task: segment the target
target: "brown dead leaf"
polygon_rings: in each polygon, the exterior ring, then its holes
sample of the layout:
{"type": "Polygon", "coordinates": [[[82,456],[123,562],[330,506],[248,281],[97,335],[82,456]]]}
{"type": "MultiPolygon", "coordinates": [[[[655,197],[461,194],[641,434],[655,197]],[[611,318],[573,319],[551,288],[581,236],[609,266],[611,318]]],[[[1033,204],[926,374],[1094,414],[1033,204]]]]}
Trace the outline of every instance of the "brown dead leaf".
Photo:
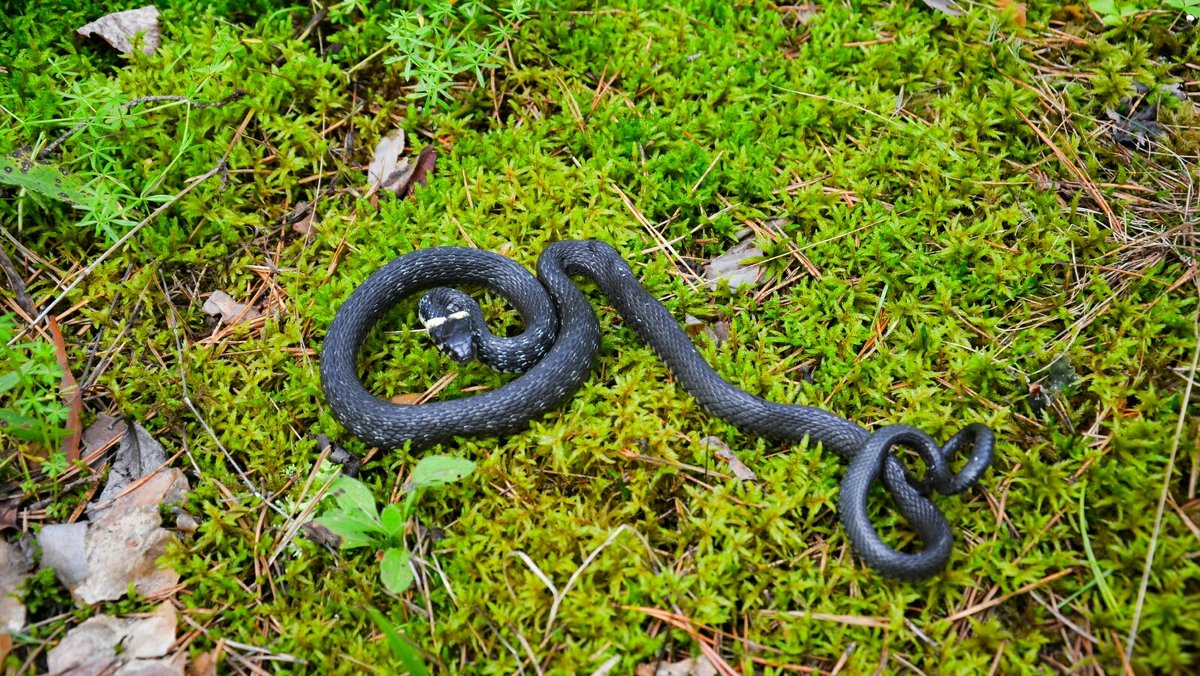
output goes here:
{"type": "Polygon", "coordinates": [[[289,225],[294,232],[306,237],[314,231],[317,220],[316,215],[316,210],[313,204],[307,201],[304,201],[297,204],[294,210],[284,218],[285,225],[289,225]]]}
{"type": "Polygon", "coordinates": [[[391,397],[390,401],[395,404],[402,405],[417,405],[421,403],[425,396],[424,393],[403,393],[391,397]]]}
{"type": "Polygon", "coordinates": [[[160,505],[182,503],[188,489],[188,482],[180,470],[172,468],[156,473],[120,497],[107,503],[93,503],[89,505],[90,521],[87,534],[87,578],[71,589],[72,595],[84,603],[90,604],[124,597],[131,583],[141,595],[151,595],[174,586],[179,580],[179,572],[169,568],[160,568],[158,564],[173,536],[161,524],[160,505]]]}
{"type": "Polygon", "coordinates": [[[60,392],[68,410],[66,425],[68,432],[62,443],[62,449],[68,462],[78,461],[82,428],[81,418],[83,403],[82,393],[71,371],[65,343],[55,316],[49,316],[48,325],[55,349],[56,361],[62,373],[60,392]]]}
{"type": "Polygon", "coordinates": [[[925,5],[942,13],[952,16],[961,16],[962,12],[952,0],[922,0],[925,5]]]}
{"type": "Polygon", "coordinates": [[[86,579],[88,571],[86,549],[87,524],[82,521],[70,524],[47,524],[42,527],[37,536],[38,543],[42,553],[40,561],[41,568],[52,568],[61,582],[68,587],[78,584],[86,579]]]}
{"type": "Polygon", "coordinates": [[[727,282],[730,290],[755,285],[761,277],[762,271],[761,264],[747,264],[746,261],[763,256],[763,252],[755,243],[753,239],[747,239],[734,246],[710,262],[705,272],[705,278],[709,287],[713,289],[717,288],[722,280],[727,282]]]}
{"type": "Polygon", "coordinates": [[[48,665],[50,674],[150,673],[159,674],[183,674],[181,660],[161,660],[175,642],[177,626],[177,614],[171,602],[167,600],[146,618],[118,618],[106,615],[94,616],[70,630],[60,643],[47,654],[48,665]]]}
{"type": "Polygon", "coordinates": [[[405,149],[406,142],[404,130],[397,128],[380,140],[375,149],[371,163],[368,168],[368,184],[375,190],[381,191],[385,190],[400,194],[400,188],[406,185],[413,170],[406,158],[401,157],[405,149]]]}
{"type": "Polygon", "coordinates": [[[690,314],[685,316],[684,325],[685,332],[692,336],[705,335],[717,345],[721,345],[729,339],[731,326],[729,321],[724,318],[708,323],[690,314]]]}
{"type": "MultiPolygon", "coordinates": [[[[131,483],[161,468],[166,463],[167,455],[162,445],[141,425],[134,423],[132,434],[124,430],[120,441],[113,455],[112,467],[105,486],[92,505],[104,504],[114,499],[131,483]]],[[[112,430],[111,416],[109,420],[98,420],[90,429],[106,422],[112,430]]],[[[89,506],[89,515],[93,514],[94,507],[89,506]]],[[[103,427],[97,436],[104,436],[103,427]]]]}
{"type": "Polygon", "coordinates": [[[211,316],[220,315],[222,323],[230,324],[250,321],[262,316],[258,310],[251,306],[237,302],[226,292],[218,290],[211,294],[202,307],[203,311],[211,316]]]}
{"type": "Polygon", "coordinates": [[[1086,23],[1089,19],[1089,14],[1081,4],[1069,4],[1054,10],[1051,15],[1051,19],[1055,21],[1061,21],[1065,23],[1086,23]]]}
{"type": "MultiPolygon", "coordinates": [[[[32,563],[26,553],[16,545],[0,539],[0,637],[4,637],[23,629],[26,621],[26,609],[16,593],[32,568],[32,563]]],[[[0,664],[3,664],[4,655],[11,646],[6,647],[0,643],[0,664]]]]}
{"type": "MultiPolygon", "coordinates": [[[[104,494],[124,494],[88,504],[89,521],[70,524],[46,524],[37,537],[42,550],[42,566],[52,569],[78,602],[88,605],[124,597],[131,584],[143,596],[161,592],[177,584],[180,576],[175,570],[157,566],[172,536],[161,524],[160,509],[162,505],[183,502],[189,484],[179,469],[172,468],[129,482],[127,476],[113,475],[114,485],[124,485],[123,489],[106,489],[104,494]]],[[[147,449],[148,464],[155,464],[153,449],[147,449]]],[[[150,446],[143,438],[141,446],[150,446]]]]}
{"type": "Polygon", "coordinates": [[[130,54],[134,48],[132,41],[137,35],[142,34],[141,49],[144,54],[153,54],[160,44],[159,12],[155,6],[145,6],[141,8],[108,14],[78,29],[77,34],[85,38],[99,37],[123,54],[130,54]]]}
{"type": "Polygon", "coordinates": [[[1015,2],[1012,0],[998,0],[997,6],[1002,12],[1007,9],[1011,13],[1014,23],[1019,26],[1025,26],[1027,17],[1026,10],[1026,4],[1022,2],[1015,2]]]}
{"type": "Polygon", "coordinates": [[[82,438],[83,452],[89,456],[98,451],[117,443],[126,435],[126,423],[118,417],[105,413],[100,413],[94,422],[83,431],[82,438]]]}
{"type": "Polygon", "coordinates": [[[671,663],[661,661],[637,665],[635,672],[636,676],[717,676],[718,672],[715,666],[704,656],[701,656],[671,663]]]}
{"type": "Polygon", "coordinates": [[[216,649],[197,654],[188,666],[186,672],[187,676],[215,676],[217,672],[217,667],[219,659],[219,654],[217,649],[216,649]]]}
{"type": "Polygon", "coordinates": [[[437,157],[436,150],[431,146],[424,146],[413,164],[413,169],[403,184],[397,188],[397,194],[403,197],[411,195],[414,191],[416,185],[426,186],[429,174],[433,173],[437,157]]]}
{"type": "Polygon", "coordinates": [[[755,473],[737,457],[729,446],[722,440],[712,435],[701,440],[701,445],[708,448],[715,456],[728,463],[731,471],[737,479],[744,481],[758,481],[755,473]]]}
{"type": "Polygon", "coordinates": [[[15,528],[17,523],[17,515],[20,498],[16,497],[0,503],[0,533],[10,528],[15,528]]]}

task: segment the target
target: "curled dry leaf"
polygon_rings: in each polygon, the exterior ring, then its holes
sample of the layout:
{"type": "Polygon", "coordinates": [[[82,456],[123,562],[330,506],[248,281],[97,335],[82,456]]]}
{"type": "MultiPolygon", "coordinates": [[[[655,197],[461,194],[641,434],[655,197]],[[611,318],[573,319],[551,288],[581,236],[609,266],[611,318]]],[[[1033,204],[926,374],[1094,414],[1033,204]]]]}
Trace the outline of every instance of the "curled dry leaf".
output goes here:
{"type": "MultiPolygon", "coordinates": [[[[123,433],[115,452],[107,483],[99,496],[91,505],[103,504],[115,498],[132,482],[163,467],[167,459],[166,453],[161,444],[154,439],[146,429],[139,424],[134,423],[132,435],[125,430],[125,425],[118,420],[123,433]]],[[[94,427],[100,426],[100,430],[92,435],[100,437],[105,435],[105,429],[116,431],[112,416],[104,416],[87,429],[90,433],[94,427]]],[[[92,515],[94,508],[89,504],[89,515],[92,515]]]]}
{"type": "Polygon", "coordinates": [[[962,12],[952,0],[922,0],[925,5],[942,13],[952,16],[961,16],[962,12]]]}
{"type": "Polygon", "coordinates": [[[997,6],[1002,10],[1007,10],[1011,13],[1014,23],[1019,26],[1025,26],[1027,21],[1027,8],[1026,3],[1020,2],[1016,2],[1013,0],[998,0],[997,6]]]}
{"type": "Polygon", "coordinates": [[[215,676],[217,672],[217,666],[219,658],[219,654],[218,650],[214,649],[195,656],[187,668],[187,676],[215,676]]]}
{"type": "Polygon", "coordinates": [[[77,34],[85,38],[92,37],[99,37],[123,54],[133,53],[133,38],[142,33],[141,44],[142,53],[153,54],[160,44],[159,12],[155,6],[145,6],[141,8],[108,14],[77,29],[77,34]]]}
{"type": "Polygon", "coordinates": [[[717,437],[709,436],[701,440],[701,445],[707,447],[715,456],[728,463],[731,471],[737,479],[744,481],[757,481],[757,476],[749,467],[742,462],[725,442],[717,437]]]}
{"type": "Polygon", "coordinates": [[[405,189],[405,194],[411,194],[414,185],[418,184],[423,187],[427,185],[428,177],[434,170],[437,157],[437,153],[433,146],[425,146],[420,152],[415,163],[415,169],[405,189]]]}
{"type": "Polygon", "coordinates": [[[124,438],[126,430],[126,423],[119,418],[102,412],[94,422],[85,429],[82,434],[82,442],[83,452],[89,456],[102,449],[117,443],[124,438]]]}
{"type": "Polygon", "coordinates": [[[636,676],[716,676],[718,672],[714,665],[703,655],[672,663],[661,661],[638,665],[635,671],[636,676]]]}
{"type": "Polygon", "coordinates": [[[136,488],[107,505],[92,503],[97,509],[93,511],[87,534],[87,578],[71,589],[73,596],[84,603],[90,604],[123,597],[131,583],[141,595],[149,595],[166,590],[178,582],[180,574],[172,569],[159,567],[157,562],[165,553],[172,535],[161,526],[160,505],[181,502],[188,489],[188,482],[180,470],[173,468],[156,473],[136,488]]]}
{"type": "Polygon", "coordinates": [[[313,204],[307,201],[302,201],[296,205],[295,209],[286,217],[284,221],[285,225],[289,225],[293,231],[303,236],[307,236],[314,231],[316,224],[316,210],[313,204]]]}
{"type": "Polygon", "coordinates": [[[730,290],[755,285],[761,276],[763,268],[758,263],[749,264],[745,261],[763,256],[763,252],[755,243],[752,238],[739,243],[711,261],[705,272],[705,278],[709,287],[715,290],[723,279],[727,282],[730,290]]]}
{"type": "Polygon", "coordinates": [[[685,332],[692,336],[705,335],[717,345],[721,345],[729,339],[731,326],[727,319],[718,319],[709,323],[690,314],[685,316],[684,325],[685,332]]]}
{"type": "Polygon", "coordinates": [[[218,290],[212,293],[205,302],[202,309],[208,314],[214,316],[220,314],[222,323],[228,324],[251,321],[260,317],[261,313],[251,306],[237,302],[226,292],[218,290]]]}
{"type": "Polygon", "coordinates": [[[16,526],[17,521],[18,507],[21,498],[17,497],[6,501],[0,501],[0,533],[16,526]]]}
{"type": "MultiPolygon", "coordinates": [[[[109,482],[98,499],[87,506],[89,521],[70,524],[47,524],[39,534],[43,567],[52,568],[77,601],[87,604],[118,599],[125,595],[131,584],[140,594],[147,595],[167,590],[178,582],[179,573],[171,569],[158,567],[157,561],[163,556],[171,535],[161,524],[160,506],[182,503],[188,490],[188,481],[179,469],[164,469],[166,454],[163,448],[142,426],[135,424],[124,435],[116,450],[109,482]]],[[[103,416],[83,435],[88,448],[111,444],[112,435],[127,426],[111,416],[103,416]]]]}
{"type": "Polygon", "coordinates": [[[87,564],[86,545],[87,524],[82,522],[68,524],[48,524],[42,527],[37,536],[39,546],[42,552],[40,567],[53,569],[62,583],[68,587],[78,584],[86,579],[88,570],[87,564]]]}
{"type": "Polygon", "coordinates": [[[399,195],[407,186],[415,169],[406,158],[401,157],[405,149],[406,141],[404,129],[396,129],[380,140],[375,149],[372,160],[368,168],[368,182],[373,189],[390,191],[399,195]]]}
{"type": "MultiPolygon", "coordinates": [[[[1105,109],[1106,117],[1113,122],[1110,132],[1111,137],[1117,142],[1129,146],[1142,149],[1150,148],[1154,139],[1167,135],[1166,129],[1157,121],[1158,115],[1158,105],[1146,105],[1126,115],[1112,109],[1105,109]]],[[[1127,110],[1129,106],[1124,104],[1122,108],[1127,110]]],[[[1124,103],[1129,103],[1127,99],[1124,103]]]]}
{"type": "MultiPolygon", "coordinates": [[[[24,628],[26,620],[26,610],[17,593],[32,567],[32,561],[21,548],[0,538],[0,636],[17,632],[24,628]]],[[[5,647],[0,644],[0,664],[3,663],[5,647]]]]}
{"type": "Polygon", "coordinates": [[[50,674],[136,674],[183,674],[183,659],[157,659],[164,657],[176,641],[177,615],[171,602],[167,601],[158,606],[154,612],[145,618],[118,618],[106,615],[95,615],[69,631],[60,643],[47,654],[50,674]]]}

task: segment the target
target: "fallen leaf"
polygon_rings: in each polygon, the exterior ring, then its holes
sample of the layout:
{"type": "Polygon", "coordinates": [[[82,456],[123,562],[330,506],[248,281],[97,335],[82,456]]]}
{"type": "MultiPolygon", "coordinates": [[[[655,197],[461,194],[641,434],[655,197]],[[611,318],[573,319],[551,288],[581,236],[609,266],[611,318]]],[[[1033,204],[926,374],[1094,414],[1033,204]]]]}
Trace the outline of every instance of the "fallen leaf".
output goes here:
{"type": "Polygon", "coordinates": [[[1015,2],[1012,0],[998,0],[998,7],[1002,10],[1008,9],[1011,13],[1014,23],[1019,26],[1025,26],[1027,18],[1027,8],[1025,3],[1021,2],[1015,2]]]}
{"type": "Polygon", "coordinates": [[[776,9],[784,13],[784,17],[792,16],[792,24],[794,27],[797,23],[806,25],[811,18],[820,12],[820,6],[813,4],[796,5],[780,6],[776,9]]]}
{"type": "Polygon", "coordinates": [[[362,464],[362,460],[341,446],[333,443],[330,439],[321,433],[317,439],[318,454],[328,447],[331,449],[328,457],[329,461],[342,466],[342,473],[352,477],[356,476],[362,464]]]}
{"type": "Polygon", "coordinates": [[[421,403],[421,401],[424,397],[424,393],[401,393],[390,398],[391,403],[399,405],[416,405],[421,403]]]}
{"type": "Polygon", "coordinates": [[[1082,5],[1076,4],[1069,4],[1056,9],[1051,13],[1051,19],[1055,21],[1082,23],[1088,21],[1089,17],[1082,5]]]}
{"type": "Polygon", "coordinates": [[[398,128],[382,138],[376,146],[371,163],[368,167],[368,184],[373,187],[378,185],[378,190],[386,190],[398,192],[397,185],[408,180],[406,174],[411,174],[412,169],[408,165],[407,159],[401,157],[405,149],[406,141],[404,130],[398,128]]]}
{"type": "Polygon", "coordinates": [[[17,522],[18,507],[20,502],[20,498],[16,497],[0,503],[0,532],[16,526],[17,522]]]}
{"type": "Polygon", "coordinates": [[[672,663],[660,661],[651,663],[637,665],[635,672],[636,676],[715,676],[719,672],[706,657],[700,656],[672,663]]]}
{"type": "Polygon", "coordinates": [[[219,657],[218,651],[215,649],[196,655],[188,666],[186,672],[188,676],[215,676],[217,672],[217,666],[219,657]]]}
{"type": "Polygon", "coordinates": [[[423,187],[427,185],[428,175],[432,173],[436,164],[437,154],[433,146],[425,146],[420,152],[415,163],[415,169],[401,192],[402,196],[412,194],[415,185],[419,184],[423,187]]]}
{"type": "Polygon", "coordinates": [[[83,400],[81,391],[71,371],[65,341],[59,328],[57,320],[54,316],[50,316],[47,321],[55,350],[56,362],[62,372],[60,388],[60,393],[68,412],[65,426],[68,432],[62,443],[62,449],[67,462],[73,462],[79,459],[79,454],[82,431],[82,416],[83,400]]]}
{"type": "Polygon", "coordinates": [[[159,12],[155,6],[146,6],[141,8],[109,14],[83,26],[76,31],[82,37],[99,37],[123,54],[133,53],[132,39],[142,33],[142,52],[148,55],[153,53],[160,44],[159,12]]]}
{"type": "Polygon", "coordinates": [[[762,267],[758,264],[746,264],[747,260],[763,256],[763,251],[757,247],[752,238],[739,243],[711,261],[705,272],[705,278],[710,288],[716,289],[723,279],[727,282],[731,291],[743,287],[752,286],[757,283],[762,273],[762,267]]]}
{"type": "Polygon", "coordinates": [[[961,16],[962,12],[952,0],[922,0],[925,5],[940,12],[952,16],[961,16]]]}
{"type": "MultiPolygon", "coordinates": [[[[135,423],[132,434],[125,430],[115,451],[111,469],[105,486],[92,505],[96,505],[106,503],[115,498],[132,482],[163,467],[167,460],[166,452],[160,443],[156,441],[144,427],[135,423]]],[[[110,429],[114,429],[109,422],[110,429]]]]}
{"type": "Polygon", "coordinates": [[[83,522],[68,524],[45,524],[36,536],[42,553],[40,563],[41,567],[53,569],[61,582],[68,587],[78,584],[87,578],[88,570],[88,560],[86,552],[86,538],[88,525],[83,522]]]}
{"type": "MultiPolygon", "coordinates": [[[[1106,109],[1105,114],[1114,123],[1109,131],[1112,138],[1119,143],[1143,149],[1150,148],[1153,139],[1167,135],[1167,131],[1157,122],[1158,112],[1158,105],[1146,105],[1127,115],[1112,109],[1106,109]]],[[[1133,102],[1127,99],[1122,102],[1122,109],[1127,111],[1133,102]]]]}
{"type": "Polygon", "coordinates": [[[167,601],[158,606],[147,618],[118,618],[106,615],[94,616],[70,630],[60,643],[48,652],[47,659],[50,674],[98,674],[102,673],[129,674],[183,674],[182,664],[171,665],[182,660],[163,660],[155,659],[165,656],[175,641],[177,626],[177,615],[171,602],[167,601]]]}
{"type": "Polygon", "coordinates": [[[124,437],[126,430],[126,423],[118,417],[104,413],[100,413],[94,422],[83,431],[81,442],[85,455],[90,455],[119,441],[124,437]]]}
{"type": "Polygon", "coordinates": [[[709,337],[715,345],[720,345],[727,341],[730,335],[730,324],[728,320],[723,319],[719,319],[710,324],[690,314],[685,316],[684,325],[685,332],[692,336],[703,334],[709,337]]]}
{"type": "MultiPolygon", "coordinates": [[[[19,588],[32,568],[32,562],[25,552],[15,545],[0,539],[0,638],[24,629],[26,619],[26,609],[17,594],[19,588]]],[[[3,664],[4,654],[7,650],[4,645],[0,645],[0,664],[3,664]]]]}
{"type": "Polygon", "coordinates": [[[758,481],[755,473],[737,457],[729,446],[722,440],[713,436],[708,436],[700,441],[701,446],[707,447],[714,455],[727,463],[731,471],[737,479],[745,481],[758,481]]]}
{"type": "Polygon", "coordinates": [[[316,218],[316,211],[312,203],[305,201],[297,204],[296,208],[285,218],[285,224],[290,226],[293,231],[306,237],[315,230],[316,218]]]}
{"type": "Polygon", "coordinates": [[[87,578],[75,586],[68,585],[73,596],[83,603],[89,604],[122,598],[131,584],[145,597],[176,585],[181,575],[173,569],[159,567],[157,562],[165,553],[167,545],[173,537],[161,524],[160,505],[183,502],[189,484],[180,469],[171,468],[156,473],[128,493],[108,503],[93,502],[89,506],[90,521],[86,539],[87,578]]]}
{"type": "Polygon", "coordinates": [[[218,290],[212,293],[202,306],[203,311],[211,316],[220,315],[222,323],[230,324],[250,321],[258,318],[262,315],[258,310],[250,306],[237,302],[226,292],[218,290]]]}

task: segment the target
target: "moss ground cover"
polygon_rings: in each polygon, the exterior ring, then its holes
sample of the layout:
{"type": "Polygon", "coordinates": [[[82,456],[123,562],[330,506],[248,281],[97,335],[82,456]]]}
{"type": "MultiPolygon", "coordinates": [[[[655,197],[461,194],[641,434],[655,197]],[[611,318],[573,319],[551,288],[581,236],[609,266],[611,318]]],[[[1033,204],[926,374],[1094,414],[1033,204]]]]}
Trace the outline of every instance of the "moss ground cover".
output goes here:
{"type": "MultiPolygon", "coordinates": [[[[440,104],[411,100],[384,3],[161,1],[163,42],[155,54],[122,56],[72,38],[73,29],[112,9],[107,3],[34,1],[0,19],[0,152],[38,154],[66,130],[83,125],[43,159],[76,178],[90,196],[86,210],[18,185],[0,191],[1,242],[42,306],[78,280],[57,306],[89,417],[104,410],[141,420],[190,472],[198,530],[171,550],[193,653],[225,640],[304,660],[276,662],[230,646],[227,666],[324,671],[387,665],[391,653],[365,608],[380,610],[437,671],[590,673],[616,656],[615,674],[708,651],[739,671],[1123,671],[1182,674],[1197,669],[1200,590],[1197,426],[1188,382],[1197,346],[1195,252],[1200,34],[1175,12],[1148,13],[1109,28],[1085,11],[1048,4],[971,8],[958,18],[901,3],[858,2],[809,7],[707,0],[542,3],[502,39],[497,67],[459,80],[440,104]],[[835,517],[840,463],[819,448],[774,446],[706,416],[592,290],[605,334],[595,375],[568,406],[506,439],[465,439],[437,450],[475,460],[475,474],[422,499],[408,537],[419,582],[397,599],[382,589],[373,551],[333,551],[289,534],[287,513],[319,460],[318,433],[367,458],[362,475],[380,500],[396,500],[416,455],[373,452],[343,432],[326,409],[316,376],[321,339],[339,304],[372,270],[414,247],[467,244],[505,253],[530,266],[548,241],[592,237],[612,243],[675,315],[730,322],[727,341],[697,340],[705,357],[738,386],[776,401],[820,405],[871,427],[903,421],[944,439],[968,422],[986,422],[999,434],[998,458],[979,490],[939,501],[959,536],[948,572],[923,584],[890,583],[857,563],[835,517]],[[439,153],[427,183],[406,200],[368,192],[364,169],[378,140],[397,127],[439,153]],[[708,290],[696,273],[749,226],[767,232],[763,283],[751,291],[708,290]],[[217,289],[264,310],[263,318],[226,328],[200,309],[217,289]],[[759,479],[741,483],[699,443],[708,434],[725,439],[759,479]],[[132,229],[136,233],[85,276],[80,274],[132,229]],[[1158,106],[1154,127],[1131,125],[1146,107],[1158,106]]],[[[464,396],[509,377],[449,363],[417,332],[409,303],[371,337],[361,360],[366,383],[382,397],[424,392],[456,370],[438,397],[464,396]]],[[[53,578],[39,575],[26,591],[35,622],[5,666],[36,671],[40,652],[83,614],[152,609],[146,598],[73,613],[53,578]]],[[[67,517],[89,486],[54,487],[15,438],[3,437],[5,496],[20,495],[31,524],[67,517]]],[[[911,539],[879,493],[872,508],[896,545],[911,539]]]]}

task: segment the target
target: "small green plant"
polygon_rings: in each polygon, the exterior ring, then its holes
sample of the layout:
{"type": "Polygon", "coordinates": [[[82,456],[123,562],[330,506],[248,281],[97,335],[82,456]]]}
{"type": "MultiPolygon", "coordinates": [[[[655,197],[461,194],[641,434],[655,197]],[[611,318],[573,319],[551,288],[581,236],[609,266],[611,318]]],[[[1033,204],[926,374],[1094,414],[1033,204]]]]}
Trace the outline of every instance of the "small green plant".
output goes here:
{"type": "Polygon", "coordinates": [[[1178,10],[1196,19],[1200,19],[1200,0],[1164,0],[1164,4],[1168,7],[1178,10]]]}
{"type": "Polygon", "coordinates": [[[1163,0],[1159,2],[1155,0],[1089,0],[1089,6],[1098,14],[1105,25],[1114,26],[1121,24],[1131,17],[1158,9],[1167,8],[1178,10],[1194,18],[1200,18],[1200,0],[1163,0]]]}
{"type": "Polygon", "coordinates": [[[1119,24],[1129,17],[1146,11],[1144,0],[1089,0],[1089,6],[1098,14],[1105,25],[1114,26],[1119,24]]]}
{"type": "Polygon", "coordinates": [[[377,610],[373,608],[368,608],[368,612],[374,622],[386,636],[390,649],[395,657],[405,668],[411,676],[424,676],[428,675],[428,670],[419,653],[394,626],[377,610]]]}
{"type": "Polygon", "coordinates": [[[0,315],[0,445],[8,437],[52,447],[66,434],[63,426],[67,418],[67,408],[59,395],[59,385],[62,374],[57,364],[53,345],[43,340],[15,343],[17,329],[14,314],[0,315]]]}
{"type": "Polygon", "coordinates": [[[381,552],[380,564],[381,580],[386,590],[392,594],[400,594],[414,582],[409,553],[403,541],[406,524],[414,509],[417,496],[423,489],[449,484],[468,476],[474,469],[474,463],[468,460],[446,456],[431,456],[421,460],[414,469],[407,488],[408,495],[402,506],[388,504],[378,512],[372,491],[362,482],[346,476],[339,476],[331,486],[334,507],[314,521],[342,538],[341,548],[374,547],[381,552]]]}
{"type": "Polygon", "coordinates": [[[387,58],[385,63],[403,63],[402,77],[414,82],[411,98],[439,104],[451,101],[450,92],[456,78],[464,74],[473,74],[481,86],[485,83],[484,71],[501,65],[501,48],[505,41],[514,36],[518,25],[529,17],[535,3],[531,0],[510,0],[488,3],[481,0],[433,0],[416,9],[397,11],[387,30],[398,54],[387,58]]]}

